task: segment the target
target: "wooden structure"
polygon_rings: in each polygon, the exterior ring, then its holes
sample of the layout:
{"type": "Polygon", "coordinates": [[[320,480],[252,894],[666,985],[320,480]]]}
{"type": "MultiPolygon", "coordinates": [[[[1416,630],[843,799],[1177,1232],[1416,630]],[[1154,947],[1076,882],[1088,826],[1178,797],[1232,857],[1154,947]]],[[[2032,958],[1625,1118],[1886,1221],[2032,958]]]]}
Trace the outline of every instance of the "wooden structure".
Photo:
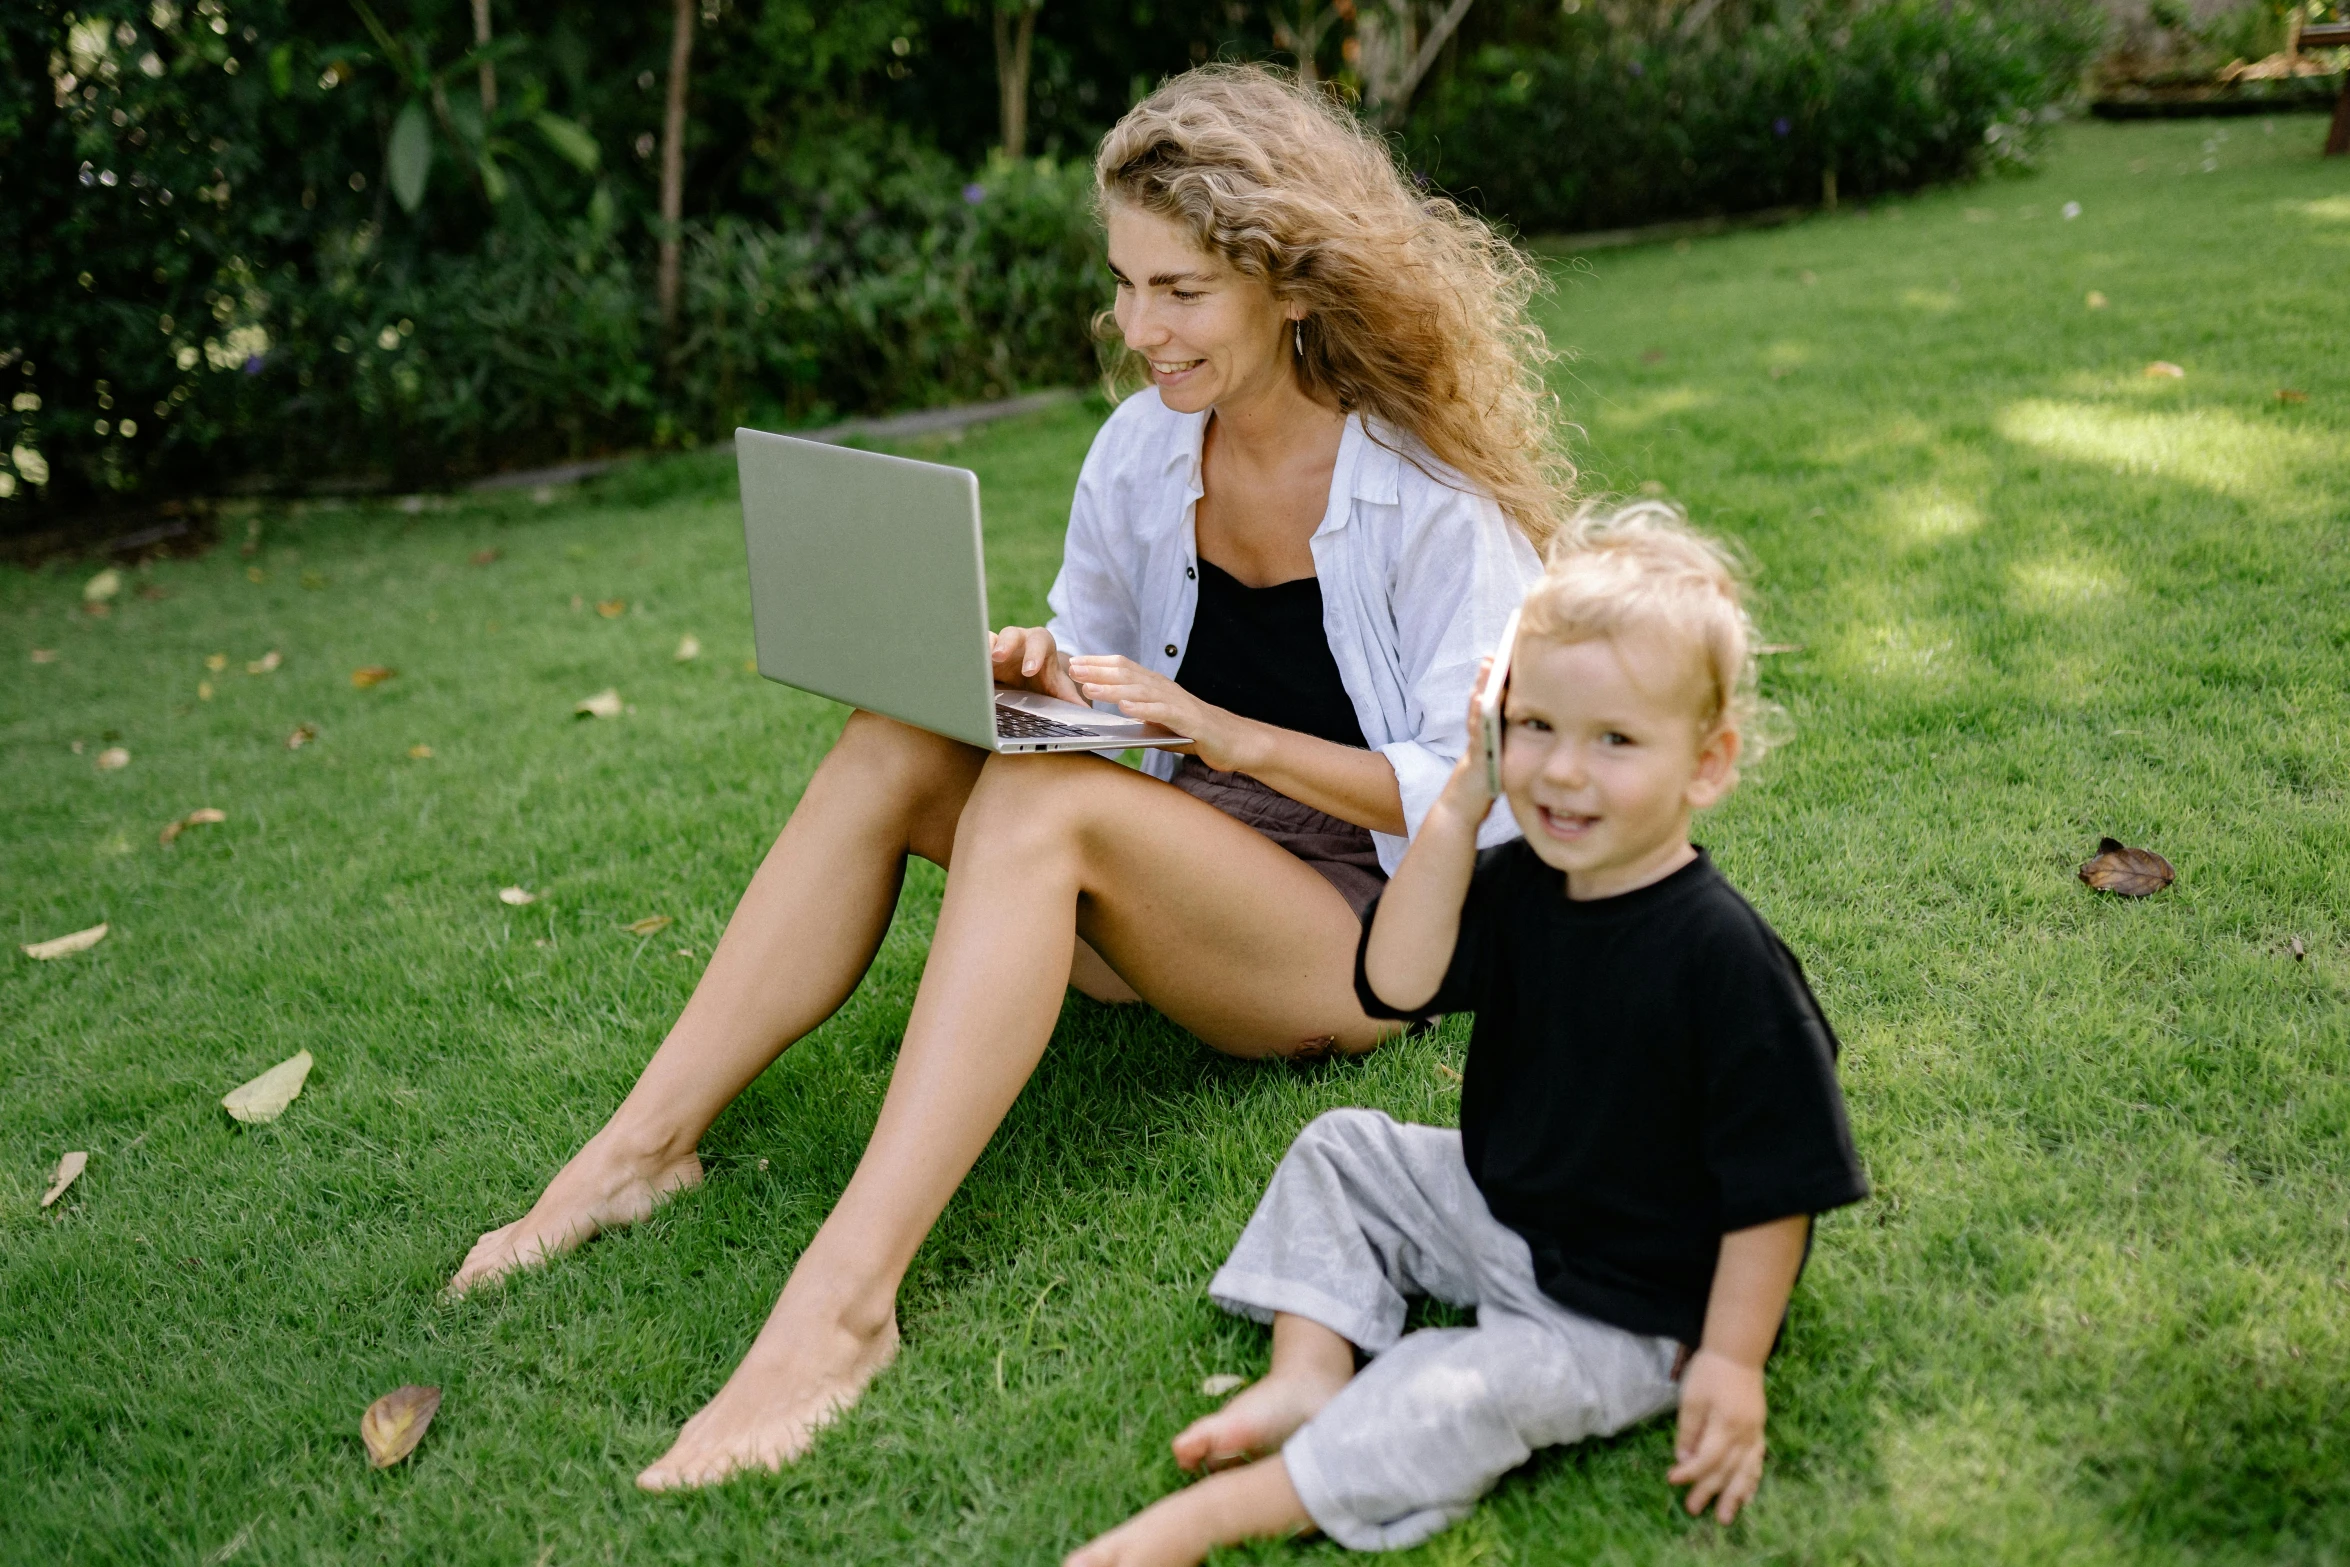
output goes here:
{"type": "MultiPolygon", "coordinates": [[[[2304,48],[2335,48],[2350,47],[2350,20],[2320,23],[2302,23],[2295,28],[2286,52],[2297,55],[2304,48]]],[[[2346,76],[2344,86],[2335,106],[2324,150],[2326,156],[2350,155],[2350,76],[2346,76]]]]}

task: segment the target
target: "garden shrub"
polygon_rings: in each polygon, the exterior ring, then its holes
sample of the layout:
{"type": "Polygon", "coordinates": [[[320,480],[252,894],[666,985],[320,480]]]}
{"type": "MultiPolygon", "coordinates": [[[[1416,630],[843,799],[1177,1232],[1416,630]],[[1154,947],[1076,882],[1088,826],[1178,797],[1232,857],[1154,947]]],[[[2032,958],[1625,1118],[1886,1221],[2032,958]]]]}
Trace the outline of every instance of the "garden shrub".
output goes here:
{"type": "Polygon", "coordinates": [[[1405,139],[1415,165],[1436,183],[1528,233],[1567,231],[1820,201],[1829,171],[1841,198],[1907,188],[2027,157],[2038,121],[2073,93],[2102,33],[2100,14],[2078,0],[1791,0],[1738,13],[1727,6],[1692,37],[1585,13],[1559,16],[1553,38],[1533,45],[1513,40],[1480,48],[1420,103],[1405,139]]]}

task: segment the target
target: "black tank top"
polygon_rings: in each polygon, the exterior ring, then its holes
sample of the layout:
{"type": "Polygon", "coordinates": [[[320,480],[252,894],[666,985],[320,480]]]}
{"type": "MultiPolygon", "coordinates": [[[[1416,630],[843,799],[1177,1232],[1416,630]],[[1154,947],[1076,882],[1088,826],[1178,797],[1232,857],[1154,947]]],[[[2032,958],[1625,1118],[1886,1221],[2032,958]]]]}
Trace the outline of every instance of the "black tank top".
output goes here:
{"type": "Polygon", "coordinates": [[[1318,578],[1310,576],[1252,589],[1204,558],[1199,561],[1199,595],[1188,649],[1176,677],[1177,683],[1202,700],[1248,718],[1352,747],[1368,747],[1327,641],[1318,578]]]}

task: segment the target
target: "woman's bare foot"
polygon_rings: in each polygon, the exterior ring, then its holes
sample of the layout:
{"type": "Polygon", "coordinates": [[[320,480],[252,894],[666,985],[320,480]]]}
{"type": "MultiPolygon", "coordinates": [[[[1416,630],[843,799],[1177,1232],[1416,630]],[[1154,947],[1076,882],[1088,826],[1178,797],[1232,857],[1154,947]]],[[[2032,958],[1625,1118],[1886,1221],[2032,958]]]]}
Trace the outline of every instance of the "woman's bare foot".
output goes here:
{"type": "Polygon", "coordinates": [[[854,1403],[871,1380],[895,1358],[900,1344],[894,1315],[885,1318],[880,1331],[862,1335],[837,1321],[804,1329],[784,1318],[788,1306],[782,1302],[740,1366],[714,1399],[686,1423],[670,1450],[637,1477],[638,1487],[651,1492],[715,1484],[744,1469],[776,1470],[805,1454],[816,1433],[854,1403]]]}
{"type": "Polygon", "coordinates": [[[1318,1413],[1352,1376],[1351,1358],[1343,1374],[1324,1361],[1283,1365],[1278,1360],[1270,1374],[1238,1393],[1215,1412],[1192,1423],[1171,1441],[1173,1456],[1181,1469],[1213,1472],[1253,1461],[1277,1451],[1287,1438],[1318,1413]]]}
{"type": "Polygon", "coordinates": [[[1214,1476],[1166,1497],[1067,1557],[1063,1567],[1195,1567],[1214,1547],[1253,1538],[1293,1534],[1312,1525],[1279,1457],[1214,1476]]]}
{"type": "Polygon", "coordinates": [[[631,1156],[608,1128],[589,1141],[559,1172],[522,1219],[481,1235],[444,1291],[452,1299],[471,1289],[575,1248],[600,1232],[643,1220],[674,1193],[700,1185],[704,1172],[695,1153],[631,1156]]]}

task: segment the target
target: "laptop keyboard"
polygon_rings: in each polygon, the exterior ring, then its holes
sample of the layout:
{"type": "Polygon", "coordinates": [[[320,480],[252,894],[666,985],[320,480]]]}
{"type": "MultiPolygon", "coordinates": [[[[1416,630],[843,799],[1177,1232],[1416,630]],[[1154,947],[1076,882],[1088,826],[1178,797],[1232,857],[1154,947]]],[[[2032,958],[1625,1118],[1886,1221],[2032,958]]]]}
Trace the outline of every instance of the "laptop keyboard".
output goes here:
{"type": "Polygon", "coordinates": [[[1017,708],[999,705],[994,712],[996,733],[1001,739],[1093,738],[1095,732],[1089,729],[1069,725],[1017,708]]]}

